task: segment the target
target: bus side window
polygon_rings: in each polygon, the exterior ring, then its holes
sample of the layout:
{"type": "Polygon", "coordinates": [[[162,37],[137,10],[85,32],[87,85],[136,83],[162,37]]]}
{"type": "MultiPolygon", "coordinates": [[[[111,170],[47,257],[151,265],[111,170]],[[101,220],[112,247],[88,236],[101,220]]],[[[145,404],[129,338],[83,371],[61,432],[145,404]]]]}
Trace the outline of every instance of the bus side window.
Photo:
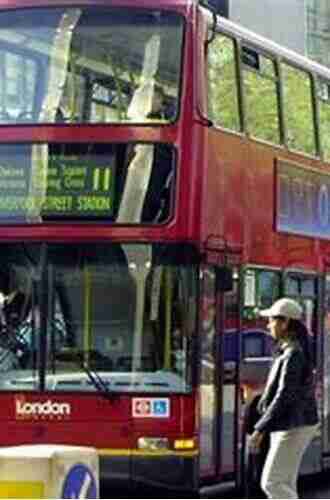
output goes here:
{"type": "Polygon", "coordinates": [[[320,133],[321,137],[321,147],[323,154],[324,160],[330,161],[330,82],[318,78],[317,85],[317,96],[319,108],[320,133]]]}
{"type": "Polygon", "coordinates": [[[234,41],[230,38],[222,35],[217,35],[208,48],[208,108],[209,118],[216,124],[228,129],[240,131],[240,122],[238,100],[238,92],[234,41]]]}
{"type": "Polygon", "coordinates": [[[242,60],[243,80],[245,99],[246,120],[248,132],[253,136],[269,142],[276,143],[280,143],[280,136],[278,106],[277,79],[276,69],[273,61],[267,57],[249,49],[242,47],[241,60],[242,60]],[[252,56],[247,60],[247,54],[252,56]]]}
{"type": "Polygon", "coordinates": [[[244,288],[243,317],[248,323],[246,326],[250,328],[256,326],[256,322],[260,320],[259,315],[259,309],[265,309],[271,306],[273,302],[279,298],[280,290],[280,274],[276,271],[265,269],[259,269],[247,268],[244,272],[244,288]]]}
{"type": "Polygon", "coordinates": [[[261,331],[256,331],[254,332],[247,332],[243,334],[243,342],[242,349],[243,359],[251,357],[264,357],[264,338],[265,333],[261,331]]]}
{"type": "Polygon", "coordinates": [[[308,73],[287,64],[282,65],[284,97],[284,113],[286,125],[288,147],[291,149],[301,151],[315,156],[316,145],[315,147],[314,119],[312,97],[312,82],[311,77],[308,73]]]}

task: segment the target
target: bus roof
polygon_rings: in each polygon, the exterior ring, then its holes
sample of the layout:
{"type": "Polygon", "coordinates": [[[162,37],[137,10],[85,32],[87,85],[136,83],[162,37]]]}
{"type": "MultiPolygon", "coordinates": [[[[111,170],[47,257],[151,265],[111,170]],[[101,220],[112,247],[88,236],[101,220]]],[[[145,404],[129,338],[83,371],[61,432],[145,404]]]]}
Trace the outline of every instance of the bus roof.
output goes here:
{"type": "MultiPolygon", "coordinates": [[[[330,81],[330,69],[294,51],[286,48],[277,43],[250,30],[223,17],[217,16],[217,29],[224,33],[235,37],[241,39],[250,46],[257,48],[264,53],[274,55],[295,65],[317,74],[330,81]]],[[[203,8],[208,18],[208,22],[212,27],[213,19],[212,13],[207,9],[203,8]]]]}
{"type": "Polygon", "coordinates": [[[0,0],[0,9],[34,7],[58,7],[72,5],[79,5],[86,6],[84,5],[97,6],[117,6],[141,8],[145,7],[148,8],[184,8],[189,9],[193,4],[197,4],[199,0],[0,0]]]}

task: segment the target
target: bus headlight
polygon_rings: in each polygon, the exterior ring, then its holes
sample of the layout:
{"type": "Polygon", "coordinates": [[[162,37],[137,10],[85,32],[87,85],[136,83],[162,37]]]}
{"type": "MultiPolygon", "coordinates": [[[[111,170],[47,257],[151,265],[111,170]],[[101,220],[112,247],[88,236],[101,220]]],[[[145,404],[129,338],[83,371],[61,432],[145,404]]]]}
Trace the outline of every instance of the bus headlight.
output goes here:
{"type": "Polygon", "coordinates": [[[169,441],[167,438],[159,437],[140,437],[137,442],[137,446],[139,450],[153,451],[168,450],[169,448],[169,441]]]}

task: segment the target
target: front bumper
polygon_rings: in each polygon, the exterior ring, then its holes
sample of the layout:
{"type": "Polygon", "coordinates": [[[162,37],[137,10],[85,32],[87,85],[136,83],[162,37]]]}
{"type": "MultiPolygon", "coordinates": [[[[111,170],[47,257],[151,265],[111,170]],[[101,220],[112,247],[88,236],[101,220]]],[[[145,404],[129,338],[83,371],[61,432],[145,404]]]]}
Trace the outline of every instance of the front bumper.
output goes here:
{"type": "Polygon", "coordinates": [[[199,486],[199,477],[198,452],[193,452],[156,454],[152,453],[144,454],[140,452],[134,452],[129,456],[122,456],[104,452],[100,454],[100,475],[101,483],[105,482],[108,486],[120,489],[132,489],[139,485],[150,488],[152,488],[186,492],[197,491],[199,486]]]}

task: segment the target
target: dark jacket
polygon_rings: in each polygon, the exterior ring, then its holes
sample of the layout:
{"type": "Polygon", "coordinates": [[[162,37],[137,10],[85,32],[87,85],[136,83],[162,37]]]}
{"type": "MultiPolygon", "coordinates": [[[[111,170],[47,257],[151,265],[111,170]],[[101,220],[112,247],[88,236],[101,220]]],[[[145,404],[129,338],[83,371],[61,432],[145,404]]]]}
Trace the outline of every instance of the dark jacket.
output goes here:
{"type": "Polygon", "coordinates": [[[286,344],[282,352],[276,357],[269,374],[265,389],[257,407],[261,417],[255,425],[255,429],[261,432],[265,432],[281,431],[303,426],[311,425],[315,425],[318,421],[316,400],[314,393],[314,384],[311,376],[306,378],[306,367],[307,361],[303,351],[298,343],[286,344]]]}

